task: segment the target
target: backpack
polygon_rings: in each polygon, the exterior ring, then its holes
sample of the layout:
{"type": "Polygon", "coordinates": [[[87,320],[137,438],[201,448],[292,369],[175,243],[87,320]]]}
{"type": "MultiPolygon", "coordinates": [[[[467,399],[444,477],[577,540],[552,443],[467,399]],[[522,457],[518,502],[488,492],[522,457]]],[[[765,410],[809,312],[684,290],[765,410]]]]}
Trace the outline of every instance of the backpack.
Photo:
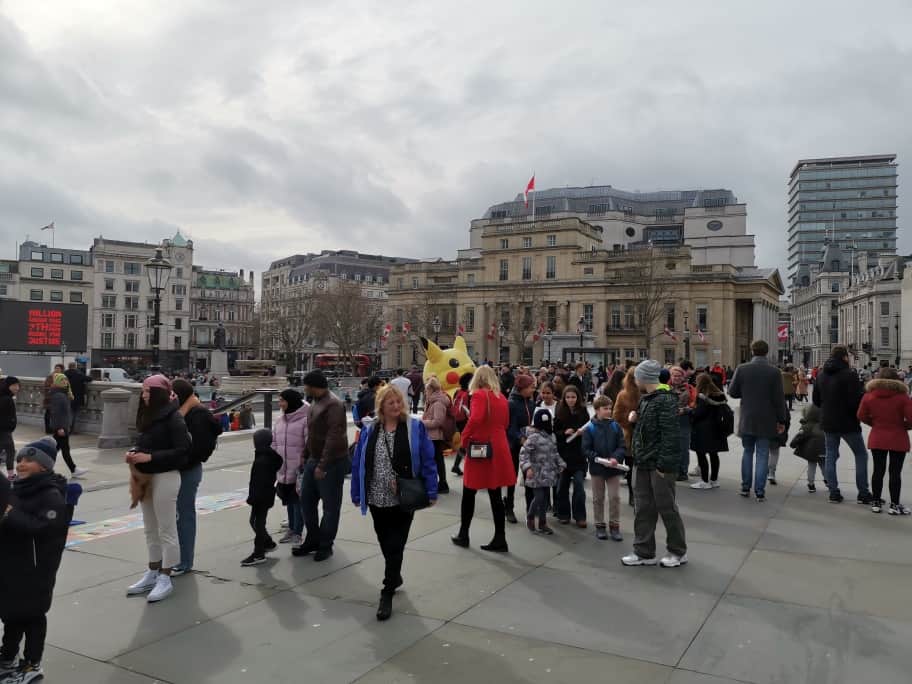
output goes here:
{"type": "Polygon", "coordinates": [[[727,437],[733,434],[735,430],[734,421],[734,413],[732,409],[726,402],[717,407],[718,409],[717,420],[723,437],[727,437]]]}
{"type": "Polygon", "coordinates": [[[442,430],[444,444],[451,445],[456,432],[456,422],[449,409],[445,415],[442,430]]]}
{"type": "Polygon", "coordinates": [[[449,409],[449,413],[455,422],[457,428],[464,427],[468,419],[468,407],[467,405],[468,393],[460,389],[454,395],[453,400],[449,409]]]}

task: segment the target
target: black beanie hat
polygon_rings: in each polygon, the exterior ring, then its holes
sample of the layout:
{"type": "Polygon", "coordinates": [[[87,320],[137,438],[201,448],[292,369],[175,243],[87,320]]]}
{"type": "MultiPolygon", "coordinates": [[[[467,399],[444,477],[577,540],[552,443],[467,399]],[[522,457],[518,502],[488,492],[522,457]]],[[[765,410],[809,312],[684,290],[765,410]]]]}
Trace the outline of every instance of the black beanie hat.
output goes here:
{"type": "Polygon", "coordinates": [[[538,410],[533,417],[533,427],[543,432],[549,433],[553,433],[553,423],[551,413],[547,410],[538,410]]]}
{"type": "Polygon", "coordinates": [[[301,383],[303,386],[320,389],[328,389],[328,382],[324,374],[317,369],[306,374],[303,378],[301,383]]]}
{"type": "Polygon", "coordinates": [[[285,389],[280,393],[280,397],[286,401],[288,405],[288,407],[285,413],[292,413],[303,407],[303,398],[300,393],[293,389],[285,389]]]}
{"type": "Polygon", "coordinates": [[[268,448],[271,445],[273,437],[271,430],[266,428],[262,428],[255,431],[253,438],[254,445],[256,449],[268,448]]]}

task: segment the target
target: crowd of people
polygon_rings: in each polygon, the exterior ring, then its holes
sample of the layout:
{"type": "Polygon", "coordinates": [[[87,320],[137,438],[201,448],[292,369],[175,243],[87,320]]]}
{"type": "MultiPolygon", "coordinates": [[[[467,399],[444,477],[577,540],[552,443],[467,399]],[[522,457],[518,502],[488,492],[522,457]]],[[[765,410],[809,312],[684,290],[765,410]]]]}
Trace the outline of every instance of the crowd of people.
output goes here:
{"type": "MultiPolygon", "coordinates": [[[[720,458],[735,431],[741,442],[741,496],[765,502],[767,485],[775,485],[779,451],[788,444],[807,464],[807,489],[814,494],[819,470],[832,503],[843,502],[837,474],[840,441],[845,441],[854,454],[857,501],[877,513],[910,514],[901,501],[901,470],[911,443],[912,403],[903,373],[885,366],[869,379],[851,366],[849,350],[837,345],[819,371],[776,366],[768,360],[768,345],[760,339],[751,345],[752,359],[733,370],[719,366],[696,369],[687,361],[665,366],[651,360],[619,367],[549,364],[537,368],[483,365],[462,377],[452,398],[432,376],[417,389],[403,370],[389,382],[368,378],[352,410],[358,433],[350,449],[345,404],[329,391],[327,379],[319,370],[306,374],[299,389],[284,389],[279,398],[280,413],[272,429],[255,430],[248,496],[254,548],[240,565],[257,566],[284,543],[294,556],[321,562],[332,557],[349,473],[349,498],[371,520],[385,563],[376,618],[383,621],[391,618],[395,593],[403,584],[403,556],[415,514],[449,493],[445,454],[456,453],[450,473],[463,479],[459,527],[451,543],[469,548],[477,492],[487,491],[493,518],[494,536],[479,548],[490,553],[509,553],[507,525],[518,523],[515,494],[518,482],[523,484],[526,529],[537,536],[555,533],[548,520],[585,530],[592,519],[595,540],[623,542],[623,489],[632,508],[633,549],[620,560],[624,565],[678,567],[688,562],[685,525],[677,506],[676,483],[688,481],[693,490],[718,490],[720,458]],[[274,541],[266,520],[278,497],[288,517],[283,536],[274,541]],[[789,440],[793,401],[806,402],[796,434],[789,440]],[[655,531],[660,517],[666,530],[666,553],[658,558],[655,531]],[[728,397],[740,399],[737,424],[728,397]],[[868,447],[873,456],[873,476],[868,480],[868,447]],[[861,423],[872,426],[865,446],[861,423]],[[690,471],[690,451],[697,455],[697,469],[690,471]],[[889,506],[882,498],[886,477],[889,506]]],[[[66,440],[72,429],[73,382],[61,371],[48,378],[48,437],[18,449],[0,480],[0,614],[4,627],[0,664],[0,682],[28,683],[42,677],[41,661],[49,609],[72,508],[66,505],[66,480],[53,472],[58,452],[76,476],[66,440]]],[[[205,462],[212,454],[223,425],[198,398],[193,382],[157,374],[143,380],[135,446],[126,453],[132,503],[142,508],[148,568],[125,592],[156,604],[174,593],[173,577],[193,571],[196,530],[195,502],[205,462]]],[[[16,377],[0,381],[0,451],[14,451],[16,377]]]]}

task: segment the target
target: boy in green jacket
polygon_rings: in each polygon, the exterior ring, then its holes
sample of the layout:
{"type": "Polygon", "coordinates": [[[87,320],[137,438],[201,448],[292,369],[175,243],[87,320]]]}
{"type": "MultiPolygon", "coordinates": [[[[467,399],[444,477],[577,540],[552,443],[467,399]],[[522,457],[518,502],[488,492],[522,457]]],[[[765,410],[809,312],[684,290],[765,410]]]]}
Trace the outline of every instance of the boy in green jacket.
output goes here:
{"type": "Polygon", "coordinates": [[[634,466],[635,536],[634,551],[621,559],[626,566],[655,565],[660,562],[663,567],[678,567],[687,563],[685,529],[675,501],[675,483],[680,459],[678,401],[667,385],[661,384],[659,377],[662,367],[655,360],[645,360],[636,367],[635,378],[642,395],[636,411],[631,412],[629,419],[634,426],[632,441],[632,453],[634,466]],[[655,528],[660,515],[666,528],[668,553],[658,562],[656,558],[655,528]]]}

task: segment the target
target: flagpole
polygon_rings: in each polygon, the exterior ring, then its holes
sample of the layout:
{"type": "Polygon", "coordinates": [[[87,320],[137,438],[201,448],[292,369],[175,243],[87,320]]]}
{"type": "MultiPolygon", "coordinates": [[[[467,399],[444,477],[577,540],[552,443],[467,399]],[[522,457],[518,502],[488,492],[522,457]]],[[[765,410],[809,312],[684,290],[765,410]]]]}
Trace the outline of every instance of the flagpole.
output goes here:
{"type": "MultiPolygon", "coordinates": [[[[535,225],[535,199],[536,191],[534,187],[532,190],[532,228],[534,231],[535,225]]],[[[533,169],[533,174],[532,178],[535,179],[535,172],[533,169]]]]}

